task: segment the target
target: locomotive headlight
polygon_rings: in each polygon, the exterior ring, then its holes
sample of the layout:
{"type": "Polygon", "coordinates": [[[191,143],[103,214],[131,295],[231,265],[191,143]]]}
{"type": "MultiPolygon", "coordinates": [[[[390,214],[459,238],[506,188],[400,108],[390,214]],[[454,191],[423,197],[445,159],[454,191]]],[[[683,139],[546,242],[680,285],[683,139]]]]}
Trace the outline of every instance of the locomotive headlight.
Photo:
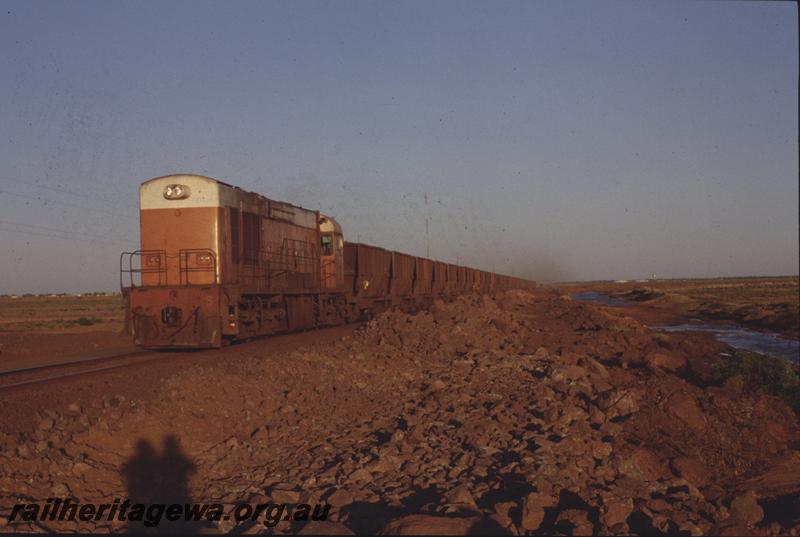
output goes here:
{"type": "Polygon", "coordinates": [[[145,259],[146,265],[151,266],[156,266],[160,265],[160,256],[158,255],[147,255],[145,259]]]}
{"type": "Polygon", "coordinates": [[[176,184],[172,184],[165,187],[163,195],[165,199],[175,200],[180,199],[184,199],[189,197],[189,188],[185,185],[176,184]]]}
{"type": "Polygon", "coordinates": [[[202,253],[196,255],[196,261],[198,265],[207,266],[213,265],[212,264],[212,256],[209,254],[202,254],[202,253]]]}

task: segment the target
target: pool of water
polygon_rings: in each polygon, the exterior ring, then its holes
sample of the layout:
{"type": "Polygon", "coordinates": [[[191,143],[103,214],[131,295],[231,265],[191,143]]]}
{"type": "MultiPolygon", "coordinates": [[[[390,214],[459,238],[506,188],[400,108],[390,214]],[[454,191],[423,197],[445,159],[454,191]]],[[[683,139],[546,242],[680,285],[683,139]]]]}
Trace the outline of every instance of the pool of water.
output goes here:
{"type": "Polygon", "coordinates": [[[716,338],[732,347],[757,352],[763,354],[779,357],[796,363],[800,357],[800,341],[782,338],[775,334],[754,331],[736,326],[714,325],[689,323],[678,325],[655,327],[656,329],[668,332],[697,331],[713,333],[716,338]]]}
{"type": "Polygon", "coordinates": [[[585,291],[587,292],[573,293],[569,296],[573,300],[597,303],[613,307],[624,307],[632,305],[629,301],[620,298],[616,298],[606,294],[593,291],[585,291]]]}
{"type": "MultiPolygon", "coordinates": [[[[694,331],[708,332],[713,333],[716,339],[725,343],[734,348],[742,349],[782,358],[794,362],[800,361],[800,341],[783,338],[775,334],[755,331],[732,325],[719,325],[705,324],[699,321],[678,325],[654,327],[655,329],[667,332],[694,331]]],[[[613,307],[624,307],[632,305],[630,301],[594,291],[588,291],[569,295],[573,300],[597,303],[613,307]]]]}

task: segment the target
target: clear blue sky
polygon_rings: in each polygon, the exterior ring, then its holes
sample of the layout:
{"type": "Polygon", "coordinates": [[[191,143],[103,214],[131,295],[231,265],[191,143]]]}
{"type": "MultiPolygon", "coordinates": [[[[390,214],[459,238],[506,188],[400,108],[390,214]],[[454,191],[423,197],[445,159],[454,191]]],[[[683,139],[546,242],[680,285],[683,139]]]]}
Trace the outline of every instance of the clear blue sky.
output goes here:
{"type": "Polygon", "coordinates": [[[791,2],[463,2],[243,2],[3,1],[0,16],[0,293],[105,290],[117,288],[118,252],[137,247],[137,186],[147,178],[180,171],[206,174],[277,199],[319,209],[340,219],[347,237],[422,256],[426,252],[425,219],[429,217],[431,257],[497,271],[550,280],[618,278],[798,274],[798,8],[791,2]]]}

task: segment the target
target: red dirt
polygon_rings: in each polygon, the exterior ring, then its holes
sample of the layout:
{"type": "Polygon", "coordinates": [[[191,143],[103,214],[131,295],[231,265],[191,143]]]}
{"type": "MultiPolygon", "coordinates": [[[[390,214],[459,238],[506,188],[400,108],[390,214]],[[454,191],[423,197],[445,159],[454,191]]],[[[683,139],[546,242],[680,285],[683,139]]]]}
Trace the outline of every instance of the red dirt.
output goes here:
{"type": "Polygon", "coordinates": [[[117,331],[89,330],[83,330],[70,333],[0,333],[0,371],[4,371],[59,362],[76,357],[84,357],[91,354],[118,351],[131,351],[137,349],[132,344],[130,336],[117,331]]]}
{"type": "MultiPolygon", "coordinates": [[[[507,292],[497,297],[463,297],[414,315],[388,311],[358,330],[346,327],[263,340],[218,351],[166,355],[163,363],[0,393],[4,411],[0,458],[0,506],[4,515],[17,500],[68,496],[99,503],[132,496],[144,502],[181,489],[195,501],[217,501],[232,507],[237,501],[325,501],[333,505],[329,522],[309,525],[305,530],[402,533],[531,532],[651,534],[660,533],[800,533],[799,509],[791,510],[800,490],[800,434],[795,413],[781,400],[766,396],[743,396],[703,384],[708,366],[724,346],[702,333],[662,339],[622,310],[612,311],[540,293],[507,292]],[[165,477],[142,465],[141,450],[151,445],[156,454],[173,436],[178,443],[182,470],[165,477]],[[131,468],[138,468],[136,484],[131,482],[131,468]]],[[[42,526],[52,531],[123,530],[124,522],[52,523],[42,526]]],[[[296,531],[304,527],[283,522],[271,530],[260,524],[238,530],[296,531]]],[[[30,531],[34,525],[14,522],[7,529],[30,531]]],[[[230,531],[234,521],[219,521],[213,529],[230,531]]]]}

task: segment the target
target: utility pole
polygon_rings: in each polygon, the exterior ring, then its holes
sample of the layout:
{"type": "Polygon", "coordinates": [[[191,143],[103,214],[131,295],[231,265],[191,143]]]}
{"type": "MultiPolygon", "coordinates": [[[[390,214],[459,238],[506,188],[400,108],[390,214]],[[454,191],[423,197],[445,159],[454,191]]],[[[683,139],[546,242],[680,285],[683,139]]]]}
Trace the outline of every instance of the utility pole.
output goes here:
{"type": "Polygon", "coordinates": [[[427,217],[425,221],[426,235],[426,257],[430,259],[430,250],[429,229],[429,220],[427,217]]]}
{"type": "Polygon", "coordinates": [[[424,192],[424,202],[426,215],[425,220],[426,245],[426,257],[430,260],[430,246],[429,229],[429,225],[430,215],[428,207],[428,199],[427,192],[424,192]]]}

